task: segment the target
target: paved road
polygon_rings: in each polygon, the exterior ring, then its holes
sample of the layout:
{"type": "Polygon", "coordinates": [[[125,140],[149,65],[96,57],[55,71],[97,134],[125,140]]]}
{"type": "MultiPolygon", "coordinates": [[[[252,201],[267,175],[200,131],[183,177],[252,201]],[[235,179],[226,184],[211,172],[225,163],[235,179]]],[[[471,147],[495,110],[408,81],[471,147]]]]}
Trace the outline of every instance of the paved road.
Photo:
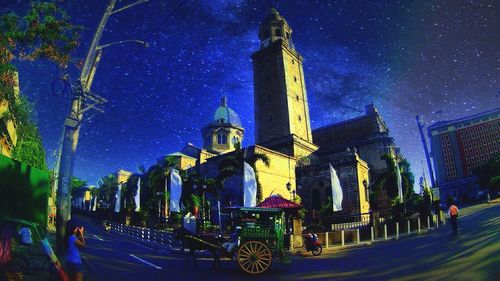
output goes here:
{"type": "Polygon", "coordinates": [[[451,238],[449,226],[445,226],[424,235],[415,236],[395,241],[383,242],[364,247],[345,250],[335,250],[318,257],[307,256],[303,257],[293,257],[290,265],[274,263],[269,272],[259,276],[249,276],[241,272],[235,263],[228,261],[222,261],[222,270],[211,270],[211,260],[203,259],[199,262],[197,270],[191,267],[186,271],[184,258],[172,253],[158,253],[151,249],[124,239],[112,236],[97,228],[85,223],[88,240],[88,247],[83,254],[90,267],[92,280],[258,280],[430,280],[500,280],[500,203],[478,205],[464,209],[459,221],[459,235],[451,238]]]}

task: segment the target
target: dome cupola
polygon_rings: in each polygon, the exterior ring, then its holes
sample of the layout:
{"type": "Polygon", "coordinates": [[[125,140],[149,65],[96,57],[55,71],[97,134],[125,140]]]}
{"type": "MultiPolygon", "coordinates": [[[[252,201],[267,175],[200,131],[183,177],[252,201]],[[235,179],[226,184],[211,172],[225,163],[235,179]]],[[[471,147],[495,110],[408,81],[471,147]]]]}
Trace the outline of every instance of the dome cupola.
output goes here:
{"type": "Polygon", "coordinates": [[[242,127],[241,121],[238,115],[235,111],[228,107],[226,95],[221,98],[220,104],[215,112],[213,119],[208,125],[202,128],[203,148],[212,152],[220,154],[226,153],[235,150],[235,145],[238,143],[242,144],[244,130],[242,127]]]}
{"type": "Polygon", "coordinates": [[[226,124],[232,124],[236,126],[241,127],[241,121],[237,113],[233,110],[227,106],[227,100],[226,96],[225,96],[221,98],[221,102],[214,115],[213,122],[217,123],[226,124]]]}

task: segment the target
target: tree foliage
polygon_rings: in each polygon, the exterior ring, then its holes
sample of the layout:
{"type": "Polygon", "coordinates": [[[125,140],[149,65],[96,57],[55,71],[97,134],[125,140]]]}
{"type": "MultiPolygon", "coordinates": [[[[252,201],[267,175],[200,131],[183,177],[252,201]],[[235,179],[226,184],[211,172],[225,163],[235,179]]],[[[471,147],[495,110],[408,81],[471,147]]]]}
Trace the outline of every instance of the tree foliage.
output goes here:
{"type": "MultiPolygon", "coordinates": [[[[382,190],[385,190],[391,202],[396,202],[395,199],[398,195],[397,173],[396,164],[395,160],[388,154],[381,155],[381,159],[386,161],[387,171],[379,176],[374,184],[375,195],[382,190]]],[[[413,191],[414,180],[414,176],[411,171],[409,162],[406,160],[402,160],[399,164],[401,179],[402,181],[403,197],[405,201],[413,199],[414,189],[413,191]]],[[[374,202],[376,201],[374,197],[370,199],[374,202]]]]}
{"type": "Polygon", "coordinates": [[[17,128],[18,142],[13,150],[13,158],[17,160],[37,168],[46,169],[45,152],[37,127],[30,119],[32,108],[24,97],[18,98],[14,92],[13,88],[18,86],[15,77],[16,69],[12,62],[16,59],[29,60],[47,59],[56,63],[63,68],[70,62],[70,54],[78,45],[78,32],[80,28],[71,24],[64,10],[59,8],[56,1],[38,1],[32,3],[26,15],[20,16],[12,12],[0,16],[0,100],[7,100],[9,107],[8,111],[16,122],[17,128]]]}
{"type": "Polygon", "coordinates": [[[488,187],[493,190],[500,191],[500,188],[494,184],[498,181],[492,181],[496,176],[496,178],[500,177],[500,154],[498,154],[486,163],[486,164],[474,169],[473,174],[477,176],[478,184],[482,187],[488,187]]]}
{"type": "Polygon", "coordinates": [[[260,153],[255,153],[251,155],[246,156],[243,150],[240,143],[235,144],[235,151],[230,155],[225,157],[220,163],[218,168],[219,172],[216,180],[218,185],[222,187],[225,180],[235,175],[239,172],[243,171],[244,162],[248,163],[254,170],[256,179],[257,187],[257,203],[262,202],[263,198],[262,187],[259,178],[258,169],[257,171],[256,166],[257,162],[261,161],[265,166],[270,167],[270,160],[267,155],[260,153]]]}

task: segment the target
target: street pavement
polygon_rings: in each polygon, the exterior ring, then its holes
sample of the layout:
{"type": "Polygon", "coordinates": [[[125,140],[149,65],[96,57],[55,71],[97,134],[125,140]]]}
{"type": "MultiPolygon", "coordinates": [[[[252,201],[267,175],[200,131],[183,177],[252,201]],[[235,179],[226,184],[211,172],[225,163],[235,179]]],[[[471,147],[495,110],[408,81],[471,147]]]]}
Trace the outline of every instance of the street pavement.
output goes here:
{"type": "Polygon", "coordinates": [[[269,271],[259,276],[250,276],[240,271],[236,263],[224,259],[219,270],[210,269],[213,261],[205,256],[200,258],[196,270],[191,264],[187,269],[185,265],[185,258],[178,254],[153,249],[117,236],[109,234],[82,218],[78,219],[85,227],[88,247],[82,253],[87,270],[85,280],[118,280],[122,281],[129,280],[264,280],[500,280],[500,201],[495,203],[475,205],[464,209],[459,219],[459,235],[452,238],[450,227],[446,225],[422,235],[414,235],[403,239],[377,243],[363,247],[330,250],[318,257],[308,255],[292,256],[292,264],[274,263],[269,271]]]}

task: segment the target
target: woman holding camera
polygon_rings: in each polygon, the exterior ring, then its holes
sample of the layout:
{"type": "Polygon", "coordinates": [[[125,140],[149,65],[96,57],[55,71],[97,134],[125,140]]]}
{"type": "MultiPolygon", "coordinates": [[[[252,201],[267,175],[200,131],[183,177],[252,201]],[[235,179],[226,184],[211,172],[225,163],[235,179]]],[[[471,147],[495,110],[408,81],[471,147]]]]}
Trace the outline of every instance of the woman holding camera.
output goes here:
{"type": "Polygon", "coordinates": [[[78,226],[71,220],[67,222],[66,239],[66,267],[68,271],[70,280],[79,281],[83,281],[83,267],[79,251],[79,248],[82,248],[86,246],[84,235],[84,228],[78,226]]]}

